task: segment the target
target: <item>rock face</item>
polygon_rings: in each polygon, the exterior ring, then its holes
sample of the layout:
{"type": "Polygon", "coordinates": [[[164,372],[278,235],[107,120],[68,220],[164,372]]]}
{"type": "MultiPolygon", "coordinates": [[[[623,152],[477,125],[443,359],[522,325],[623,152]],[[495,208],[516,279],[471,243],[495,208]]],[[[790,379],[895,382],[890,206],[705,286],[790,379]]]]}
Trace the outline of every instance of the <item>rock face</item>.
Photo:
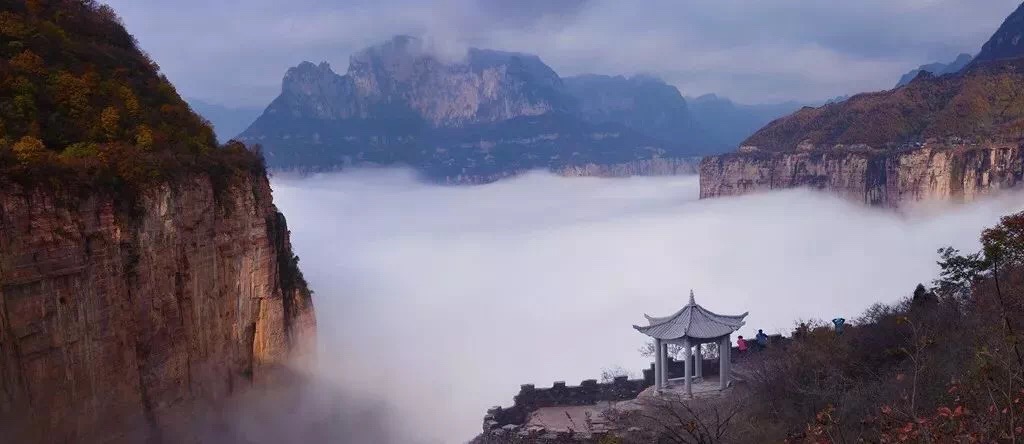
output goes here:
{"type": "Polygon", "coordinates": [[[1021,184],[1024,173],[1022,166],[1022,147],[1018,144],[987,144],[935,147],[930,146],[896,152],[888,152],[866,149],[837,149],[779,153],[751,151],[707,158],[700,163],[700,198],[740,195],[753,192],[800,187],[824,190],[854,201],[876,206],[895,207],[910,202],[930,200],[965,202],[997,190],[1012,188],[1021,184]]]}
{"type": "Polygon", "coordinates": [[[338,120],[401,117],[409,118],[416,117],[433,126],[454,127],[477,123],[487,123],[523,116],[538,115],[564,107],[560,93],[561,79],[536,56],[516,53],[471,49],[464,62],[445,63],[429,53],[420,40],[411,37],[399,36],[379,46],[368,48],[352,56],[347,74],[339,77],[325,62],[318,65],[306,62],[288,71],[283,81],[281,97],[270,104],[268,113],[289,112],[296,116],[338,120]]]}
{"type": "Polygon", "coordinates": [[[1009,16],[995,33],[983,46],[980,52],[975,58],[975,62],[979,63],[1024,57],[1024,21],[1024,3],[1009,16]]]}
{"type": "Polygon", "coordinates": [[[966,201],[993,190],[1018,186],[1021,174],[1021,145],[1024,135],[1024,53],[1015,53],[1017,35],[1024,30],[1024,5],[1012,14],[979,54],[964,70],[954,75],[935,76],[923,72],[906,85],[890,91],[860,94],[842,102],[815,108],[807,107],[769,124],[743,142],[739,152],[706,159],[701,164],[701,197],[732,195],[767,189],[802,187],[824,189],[872,205],[897,206],[903,202],[932,199],[966,201]]]}
{"type": "Polygon", "coordinates": [[[303,63],[287,72],[280,95],[239,138],[246,143],[262,145],[269,166],[275,170],[302,171],[334,170],[355,165],[403,165],[413,167],[432,180],[451,183],[478,183],[536,168],[556,171],[576,167],[589,172],[587,165],[609,166],[656,159],[689,158],[709,151],[692,124],[684,101],[676,88],[654,78],[581,78],[563,80],[536,56],[471,48],[462,61],[442,60],[416,38],[398,37],[352,55],[346,75],[337,75],[328,64],[303,63]],[[592,87],[597,82],[606,94],[592,87]]]}
{"type": "Polygon", "coordinates": [[[97,194],[81,195],[4,183],[0,189],[0,428],[11,442],[149,442],[188,439],[189,422],[203,415],[204,409],[245,388],[274,378],[275,369],[312,338],[316,329],[310,295],[292,254],[284,218],[274,207],[266,176],[256,175],[217,187],[208,176],[200,174],[144,193],[134,211],[125,210],[120,199],[97,194]]]}

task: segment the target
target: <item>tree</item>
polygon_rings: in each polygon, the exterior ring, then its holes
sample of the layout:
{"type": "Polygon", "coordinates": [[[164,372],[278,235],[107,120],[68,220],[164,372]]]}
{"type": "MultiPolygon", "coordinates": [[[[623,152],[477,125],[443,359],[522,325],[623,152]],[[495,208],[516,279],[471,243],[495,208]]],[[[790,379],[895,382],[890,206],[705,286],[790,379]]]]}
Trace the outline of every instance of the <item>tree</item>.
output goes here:
{"type": "Polygon", "coordinates": [[[13,145],[12,149],[17,159],[23,162],[37,162],[46,158],[49,153],[42,141],[32,136],[25,136],[13,145]]]}
{"type": "Polygon", "coordinates": [[[116,140],[119,136],[121,131],[120,124],[120,114],[116,108],[109,106],[102,111],[100,119],[101,130],[105,139],[112,141],[116,140]]]}

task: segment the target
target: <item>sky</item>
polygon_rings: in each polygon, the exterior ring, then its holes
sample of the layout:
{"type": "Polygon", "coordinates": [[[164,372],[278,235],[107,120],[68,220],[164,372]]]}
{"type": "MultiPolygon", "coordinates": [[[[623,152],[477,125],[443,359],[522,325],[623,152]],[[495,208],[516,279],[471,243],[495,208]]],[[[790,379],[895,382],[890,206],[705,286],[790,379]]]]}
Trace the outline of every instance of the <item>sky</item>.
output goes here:
{"type": "Polygon", "coordinates": [[[952,60],[959,52],[975,53],[1018,4],[1018,0],[863,0],[852,2],[807,0],[295,0],[106,0],[122,17],[128,27],[184,96],[232,107],[264,107],[278,94],[285,70],[303,61],[328,61],[339,74],[346,71],[350,54],[401,33],[421,37],[446,54],[459,54],[472,47],[535,53],[562,75],[650,73],[661,77],[690,97],[712,92],[745,103],[767,103],[793,100],[811,102],[842,95],[891,88],[903,73],[925,63],[952,60]]]}
{"type": "Polygon", "coordinates": [[[980,229],[995,224],[1001,216],[1024,208],[1024,195],[1016,193],[967,205],[908,208],[903,212],[870,208],[806,189],[699,201],[697,176],[641,177],[624,179],[566,178],[538,172],[478,187],[449,187],[422,183],[406,170],[357,170],[302,179],[273,178],[274,201],[288,218],[293,246],[314,294],[320,354],[313,373],[325,382],[314,401],[281,417],[246,410],[258,442],[279,442],[270,431],[296,437],[327,412],[339,415],[333,430],[364,422],[350,415],[367,415],[378,428],[393,435],[364,441],[383,443],[461,443],[479,433],[484,412],[493,405],[509,406],[522,383],[549,388],[555,380],[573,385],[600,376],[602,369],[622,367],[637,378],[650,361],[638,352],[648,339],[631,327],[645,322],[643,315],[666,316],[683,307],[692,288],[699,304],[724,315],[750,312],[739,334],[751,336],[760,328],[769,333],[790,333],[798,320],[844,318],[854,321],[873,302],[893,302],[910,295],[918,282],[930,283],[938,273],[936,249],[949,245],[968,251],[977,250],[980,229]],[[374,411],[352,410],[353,405],[373,406],[374,411]]]}

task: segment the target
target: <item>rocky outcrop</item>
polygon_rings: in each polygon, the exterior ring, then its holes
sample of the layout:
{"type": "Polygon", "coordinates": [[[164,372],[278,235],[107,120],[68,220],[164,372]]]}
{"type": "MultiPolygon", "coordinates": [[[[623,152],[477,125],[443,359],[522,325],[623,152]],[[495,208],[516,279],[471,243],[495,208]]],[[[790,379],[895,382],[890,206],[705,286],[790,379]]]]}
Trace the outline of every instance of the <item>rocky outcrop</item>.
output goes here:
{"type": "Polygon", "coordinates": [[[123,197],[91,192],[56,191],[51,187],[24,187],[5,182],[0,189],[0,429],[11,442],[151,442],[188,440],[189,423],[228,397],[251,386],[275,379],[276,369],[314,338],[315,324],[310,294],[295,262],[283,216],[275,209],[266,177],[260,174],[226,181],[199,174],[144,192],[132,206],[123,197]]]}
{"type": "Polygon", "coordinates": [[[827,149],[810,149],[793,152],[765,152],[749,147],[737,153],[707,158],[700,163],[700,197],[705,198],[738,195],[767,190],[803,187],[831,192],[850,200],[876,206],[896,207],[909,202],[932,200],[964,202],[995,191],[1019,186],[1024,175],[1021,144],[993,143],[992,144],[918,147],[892,152],[871,149],[866,147],[834,147],[827,149]]]}

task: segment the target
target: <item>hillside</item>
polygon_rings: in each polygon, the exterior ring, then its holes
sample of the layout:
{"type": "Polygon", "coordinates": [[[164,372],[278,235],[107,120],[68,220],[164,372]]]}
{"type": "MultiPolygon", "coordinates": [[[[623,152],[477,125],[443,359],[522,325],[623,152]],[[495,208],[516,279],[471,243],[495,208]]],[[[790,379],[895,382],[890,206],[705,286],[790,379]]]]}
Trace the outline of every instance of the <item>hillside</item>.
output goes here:
{"type": "Polygon", "coordinates": [[[8,43],[0,48],[0,149],[0,174],[27,186],[33,185],[42,173],[66,187],[115,191],[123,196],[140,192],[147,187],[195,173],[217,172],[218,179],[263,173],[263,159],[240,144],[218,145],[213,131],[204,119],[193,112],[151,60],[137,46],[135,39],[124,29],[114,11],[91,0],[5,2],[0,13],[0,32],[8,43]]]}
{"type": "Polygon", "coordinates": [[[1012,13],[996,31],[992,37],[982,46],[981,50],[973,61],[978,64],[1000,60],[1016,59],[1024,56],[1024,43],[1022,39],[1024,35],[1024,3],[1012,13]]]}
{"type": "MultiPolygon", "coordinates": [[[[896,302],[872,304],[860,314],[843,320],[842,326],[823,320],[794,320],[794,328],[785,335],[770,336],[765,346],[732,347],[728,354],[733,384],[724,390],[719,389],[720,365],[716,350],[700,356],[703,374],[695,378],[692,399],[685,394],[685,362],[674,349],[664,358],[671,383],[656,395],[654,364],[643,370],[643,378],[629,379],[624,374],[606,381],[586,380],[575,386],[557,381],[551,388],[522,384],[510,407],[489,408],[483,419],[484,432],[470,442],[477,444],[549,443],[800,443],[813,444],[854,442],[889,443],[1011,443],[1022,431],[1017,414],[1024,414],[1024,357],[1020,348],[1024,315],[1024,213],[1007,215],[980,234],[980,251],[964,253],[949,247],[938,250],[938,274],[931,284],[908,282],[904,294],[883,296],[896,302]]],[[[759,310],[775,301],[763,301],[750,309],[759,310]]],[[[867,301],[879,297],[873,293],[864,295],[867,301]]]]}
{"type": "Polygon", "coordinates": [[[805,108],[789,116],[776,120],[744,141],[743,145],[754,146],[767,151],[792,151],[805,142],[815,146],[864,144],[880,149],[893,149],[905,144],[953,137],[981,141],[998,141],[1017,140],[1024,135],[1024,60],[1013,60],[973,64],[963,75],[948,75],[939,77],[923,74],[906,86],[889,91],[856,95],[844,102],[813,108],[805,108]]]}
{"type": "Polygon", "coordinates": [[[1023,9],[1018,8],[989,40],[974,61],[960,72],[938,76],[923,72],[907,85],[892,90],[855,95],[847,100],[815,108],[807,107],[770,123],[743,142],[740,152],[706,158],[701,163],[701,197],[727,196],[780,188],[809,187],[833,192],[856,201],[872,205],[897,206],[909,201],[932,200],[967,201],[998,190],[1019,186],[1024,175],[1020,142],[1024,139],[1024,58],[1015,57],[1013,36],[1024,31],[1023,9]]]}
{"type": "Polygon", "coordinates": [[[276,382],[282,368],[316,337],[311,294],[297,266],[284,217],[275,207],[261,157],[238,143],[218,147],[210,127],[187,106],[154,63],[147,58],[110,8],[89,0],[0,1],[0,201],[0,428],[9,442],[194,442],[197,425],[216,421],[217,408],[237,393],[276,382]]]}

